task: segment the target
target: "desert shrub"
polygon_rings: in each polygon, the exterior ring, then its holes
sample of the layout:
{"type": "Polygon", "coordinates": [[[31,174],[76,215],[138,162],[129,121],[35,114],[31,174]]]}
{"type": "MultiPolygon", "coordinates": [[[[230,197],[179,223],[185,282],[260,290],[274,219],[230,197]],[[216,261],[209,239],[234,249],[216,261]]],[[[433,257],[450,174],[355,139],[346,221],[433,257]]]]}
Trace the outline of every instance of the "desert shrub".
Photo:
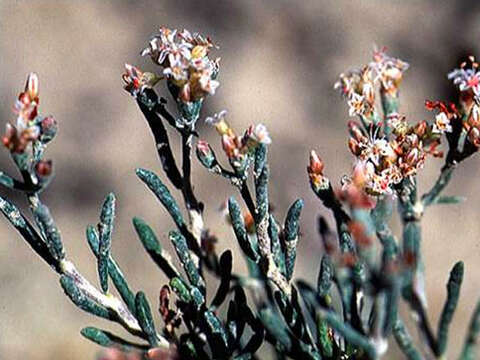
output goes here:
{"type": "MultiPolygon", "coordinates": [[[[447,285],[447,296],[436,330],[427,316],[421,230],[423,213],[432,205],[460,203],[462,197],[442,195],[458,164],[478,151],[480,144],[480,73],[473,58],[447,75],[459,89],[459,104],[427,100],[425,106],[434,113],[431,120],[411,123],[399,112],[399,86],[409,64],[378,50],[374,51],[372,60],[364,67],[342,74],[335,85],[347,102],[350,116],[348,145],[354,159],[352,171],[335,187],[326,175],[325,165],[315,151],[311,152],[307,172],[313,193],[332,214],[335,229],[329,227],[332,219],[318,218],[318,232],[325,248],[320,257],[318,281],[313,282],[294,277],[299,230],[303,201],[299,198],[286,210],[283,221],[273,214],[269,200],[269,176],[268,149],[271,139],[264,124],[252,125],[239,135],[228,122],[225,110],[204,119],[218,131],[224,159],[218,158],[213,149],[196,130],[203,104],[218,88],[219,60],[210,57],[216,47],[211,39],[196,33],[161,28],[142,53],[158,65],[158,73],[146,72],[127,64],[124,75],[125,88],[137,104],[152,132],[165,179],[148,169],[136,169],[137,175],[163,206],[176,226],[167,234],[178,259],[174,259],[145,221],[135,216],[133,225],[147,253],[170,280],[159,291],[159,311],[164,323],[155,325],[152,316],[152,307],[144,292],[131,289],[112,252],[112,232],[115,214],[115,196],[108,193],[101,208],[98,225],[86,227],[86,238],[97,260],[99,287],[95,286],[78,271],[64,247],[61,235],[48,208],[41,200],[41,194],[53,178],[53,162],[44,158],[46,149],[58,131],[54,117],[39,115],[39,82],[37,74],[29,73],[25,87],[15,104],[16,121],[8,125],[3,141],[21,175],[20,180],[1,172],[0,184],[25,194],[31,213],[30,219],[8,199],[0,198],[0,210],[37,254],[59,275],[61,287],[75,305],[88,313],[117,323],[139,341],[131,342],[102,329],[87,327],[81,331],[83,336],[108,349],[103,359],[251,359],[262,345],[270,346],[280,359],[376,359],[385,354],[393,337],[407,359],[444,358],[447,350],[449,327],[458,302],[464,269],[461,261],[453,266],[447,285]],[[210,172],[229,180],[237,194],[229,199],[226,208],[229,224],[243,254],[227,250],[218,255],[214,229],[206,229],[203,217],[204,204],[196,196],[191,176],[193,146],[199,163],[210,172]],[[431,189],[421,195],[416,180],[425,162],[433,157],[444,158],[440,174],[431,189]],[[398,303],[407,302],[425,345],[420,348],[413,340],[398,312],[398,303]],[[401,220],[403,232],[397,236],[388,227],[395,208],[401,220]],[[181,154],[175,154],[170,145],[168,127],[181,139],[181,154]],[[208,295],[205,272],[217,277],[214,293],[208,295]],[[233,261],[246,261],[247,273],[233,273],[233,261]],[[156,93],[164,85],[176,110],[168,109],[167,100],[156,93]],[[169,189],[180,190],[184,211],[169,189]],[[446,140],[445,157],[438,146],[446,140]]],[[[474,359],[480,323],[480,304],[474,312],[460,359],[474,359]]]]}

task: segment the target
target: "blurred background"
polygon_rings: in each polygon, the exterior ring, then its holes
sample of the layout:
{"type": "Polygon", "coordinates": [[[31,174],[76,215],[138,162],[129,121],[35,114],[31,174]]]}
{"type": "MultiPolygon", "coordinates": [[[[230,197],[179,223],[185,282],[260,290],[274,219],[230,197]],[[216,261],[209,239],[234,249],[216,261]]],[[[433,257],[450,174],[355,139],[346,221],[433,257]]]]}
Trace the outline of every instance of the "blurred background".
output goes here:
{"type": "MultiPolygon", "coordinates": [[[[283,218],[288,205],[299,196],[307,201],[301,221],[302,233],[296,275],[314,282],[322,249],[315,230],[316,217],[321,213],[328,215],[310,191],[305,170],[310,149],[316,149],[326,162],[326,173],[335,182],[350,171],[351,157],[347,149],[346,124],[348,117],[346,105],[333,88],[337,75],[348,68],[368,62],[374,44],[387,47],[390,54],[409,62],[411,66],[402,85],[402,111],[413,122],[429,118],[423,106],[424,99],[454,99],[455,93],[445,75],[467,54],[479,54],[480,1],[347,1],[197,1],[166,0],[148,1],[2,1],[0,7],[0,109],[2,124],[14,119],[11,109],[29,71],[36,71],[40,78],[41,114],[54,114],[60,125],[60,134],[47,152],[54,161],[57,176],[43,196],[59,225],[69,255],[83,273],[96,283],[96,266],[85,240],[85,225],[97,222],[99,207],[107,192],[114,191],[118,199],[113,251],[134,289],[145,289],[155,309],[159,290],[166,280],[149,259],[136,238],[131,222],[132,216],[141,216],[151,224],[166,244],[166,233],[174,226],[170,219],[148,190],[136,179],[134,168],[143,167],[161,172],[149,130],[134,102],[122,88],[121,76],[125,61],[146,69],[152,69],[151,61],[138,56],[149,37],[161,25],[209,34],[221,48],[214,54],[221,57],[220,86],[216,95],[207,99],[203,116],[228,108],[228,121],[240,132],[251,123],[264,122],[270,130],[273,142],[270,148],[271,178],[271,198],[279,218],[283,218]]],[[[81,337],[78,332],[83,326],[94,325],[124,334],[119,327],[93,318],[77,309],[63,294],[56,275],[37,257],[3,218],[0,222],[0,359],[93,359],[100,349],[81,337]]],[[[450,269],[457,260],[465,260],[466,272],[459,308],[454,318],[449,355],[457,354],[475,303],[480,293],[479,184],[480,156],[460,165],[446,193],[468,196],[464,206],[432,207],[424,218],[424,248],[431,321],[436,325],[445,295],[445,283],[450,269]]],[[[218,210],[224,199],[237,192],[224,179],[209,174],[195,162],[193,166],[195,190],[207,206],[205,217],[207,225],[219,236],[219,249],[233,246],[233,235],[218,210]]],[[[442,164],[442,160],[430,160],[421,176],[420,185],[424,190],[433,182],[442,164]]],[[[213,129],[201,124],[199,131],[221,153],[219,140],[213,129]]],[[[0,153],[0,169],[13,172],[7,150],[0,153]]],[[[15,202],[24,207],[24,199],[8,193],[15,202]]],[[[394,344],[391,358],[399,358],[394,344]]],[[[236,267],[240,272],[244,267],[237,259],[236,267]]],[[[173,146],[177,149],[176,137],[172,136],[173,146]]]]}

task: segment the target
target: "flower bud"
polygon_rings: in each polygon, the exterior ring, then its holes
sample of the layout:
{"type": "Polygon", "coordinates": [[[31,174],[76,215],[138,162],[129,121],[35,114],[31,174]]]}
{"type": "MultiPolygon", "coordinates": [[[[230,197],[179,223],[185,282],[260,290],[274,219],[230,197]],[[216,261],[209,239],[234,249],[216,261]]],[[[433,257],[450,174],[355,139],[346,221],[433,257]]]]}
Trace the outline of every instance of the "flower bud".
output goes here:
{"type": "Polygon", "coordinates": [[[223,135],[222,138],[222,146],[228,158],[232,158],[235,156],[238,151],[235,141],[235,138],[233,138],[227,135],[223,135]]]}
{"type": "Polygon", "coordinates": [[[323,175],[324,164],[322,160],[318,156],[315,151],[312,150],[310,156],[310,162],[307,168],[308,176],[309,174],[310,182],[312,187],[315,192],[329,188],[329,180],[325,177],[323,175]]]}
{"type": "Polygon", "coordinates": [[[363,132],[359,126],[355,121],[349,121],[348,124],[349,132],[353,139],[354,138],[357,142],[361,142],[365,139],[365,135],[363,133],[363,132]]]}
{"type": "Polygon", "coordinates": [[[324,164],[322,160],[319,157],[314,150],[312,150],[310,156],[310,163],[308,168],[308,172],[311,173],[319,175],[323,175],[324,164]]]}
{"type": "Polygon", "coordinates": [[[38,76],[37,74],[32,72],[28,74],[26,83],[25,88],[25,93],[27,93],[31,100],[35,100],[38,98],[39,90],[39,83],[38,76]]]}
{"type": "Polygon", "coordinates": [[[358,142],[353,138],[350,138],[348,142],[348,146],[353,155],[358,156],[361,154],[361,149],[358,142]]]}
{"type": "Polygon", "coordinates": [[[36,175],[40,178],[45,178],[49,177],[52,173],[53,168],[53,164],[51,160],[40,160],[35,166],[35,171],[36,175]]]}
{"type": "Polygon", "coordinates": [[[211,169],[216,163],[216,158],[214,153],[210,146],[206,141],[200,140],[197,142],[196,153],[198,158],[202,165],[209,169],[211,169]]]}
{"type": "Polygon", "coordinates": [[[425,100],[425,108],[430,111],[434,110],[436,107],[437,102],[429,100],[425,100]]]}
{"type": "Polygon", "coordinates": [[[58,130],[58,126],[56,121],[52,116],[48,116],[44,118],[43,118],[40,123],[40,139],[43,143],[47,143],[51,141],[55,136],[58,130]]]}
{"type": "MultiPolygon", "coordinates": [[[[146,358],[146,359],[151,360],[175,360],[179,359],[179,356],[177,352],[176,347],[175,345],[169,345],[171,346],[167,349],[163,347],[151,348],[147,351],[146,358]]],[[[140,358],[140,355],[137,356],[140,358]]]]}

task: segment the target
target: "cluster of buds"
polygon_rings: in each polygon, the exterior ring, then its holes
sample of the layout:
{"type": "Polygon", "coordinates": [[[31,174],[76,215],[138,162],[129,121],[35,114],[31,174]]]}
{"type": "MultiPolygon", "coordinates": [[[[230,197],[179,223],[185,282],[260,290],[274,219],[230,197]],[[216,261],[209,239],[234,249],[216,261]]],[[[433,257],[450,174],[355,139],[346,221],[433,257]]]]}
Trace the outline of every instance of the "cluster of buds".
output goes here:
{"type": "Polygon", "coordinates": [[[201,100],[207,95],[213,95],[216,89],[219,85],[219,82],[215,80],[219,69],[219,58],[213,60],[209,58],[209,52],[215,46],[209,38],[196,33],[191,34],[187,29],[180,32],[163,27],[161,27],[158,34],[152,37],[147,48],[142,51],[142,56],[149,55],[154,62],[163,68],[163,74],[176,91],[177,99],[184,103],[201,100]]]}
{"type": "Polygon", "coordinates": [[[57,125],[53,117],[49,116],[43,118],[38,115],[39,93],[39,83],[37,74],[31,72],[27,78],[24,91],[19,94],[14,106],[14,111],[17,116],[15,124],[7,123],[6,128],[6,132],[2,139],[3,144],[14,154],[23,154],[30,144],[37,140],[41,140],[43,143],[47,143],[55,136],[57,129],[57,125]]]}
{"type": "Polygon", "coordinates": [[[125,82],[124,89],[129,92],[132,96],[136,97],[147,88],[151,88],[162,78],[151,72],[143,72],[139,69],[134,66],[129,64],[125,64],[125,72],[122,76],[123,81],[125,82]]]}
{"type": "MultiPolygon", "coordinates": [[[[268,145],[272,142],[266,127],[263,124],[253,125],[248,128],[242,136],[237,136],[234,131],[225,120],[226,113],[225,109],[212,117],[207,117],[206,122],[211,125],[214,126],[222,138],[222,146],[224,151],[231,163],[235,164],[236,168],[241,167],[245,160],[259,144],[264,144],[268,145]]],[[[205,158],[207,161],[212,155],[211,149],[207,142],[199,142],[197,148],[197,152],[200,158],[205,158]]]]}
{"type": "Polygon", "coordinates": [[[354,69],[340,75],[340,79],[335,83],[334,88],[339,89],[342,95],[346,98],[348,103],[350,116],[360,116],[366,118],[372,118],[375,114],[376,91],[379,87],[381,93],[396,97],[398,94],[398,89],[404,73],[408,68],[408,63],[386,55],[383,49],[378,51],[374,51],[373,61],[366,65],[361,69],[354,69]]]}
{"type": "Polygon", "coordinates": [[[437,124],[430,125],[424,121],[410,126],[402,115],[392,113],[387,120],[392,130],[392,137],[378,136],[378,131],[374,133],[368,133],[354,121],[349,122],[350,137],[349,142],[349,147],[356,160],[354,167],[354,175],[356,184],[364,188],[366,192],[372,195],[388,195],[393,193],[394,186],[409,177],[416,175],[417,171],[423,167],[427,155],[443,156],[437,149],[440,142],[438,132],[448,130],[447,126],[441,127],[437,124]]]}

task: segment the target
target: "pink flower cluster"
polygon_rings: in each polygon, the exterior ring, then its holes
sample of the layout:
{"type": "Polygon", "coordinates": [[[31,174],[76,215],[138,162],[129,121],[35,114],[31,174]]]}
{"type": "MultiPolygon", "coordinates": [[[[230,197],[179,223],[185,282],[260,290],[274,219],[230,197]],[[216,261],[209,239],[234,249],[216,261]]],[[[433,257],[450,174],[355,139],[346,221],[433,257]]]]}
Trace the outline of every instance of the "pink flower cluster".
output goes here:
{"type": "Polygon", "coordinates": [[[394,108],[385,111],[385,115],[381,118],[376,108],[376,93],[379,92],[382,97],[395,101],[398,95],[398,89],[404,73],[408,68],[408,64],[398,59],[386,55],[384,51],[374,51],[373,60],[360,70],[355,70],[340,75],[340,79],[335,85],[347,99],[350,116],[359,115],[361,123],[353,121],[349,122],[349,128],[350,136],[348,144],[351,151],[355,158],[353,174],[349,181],[364,189],[369,195],[385,195],[393,194],[395,186],[411,176],[415,176],[424,165],[427,155],[440,156],[444,155],[436,149],[440,143],[440,135],[452,131],[450,121],[458,115],[454,112],[440,111],[432,125],[424,121],[412,125],[407,122],[404,116],[396,112],[394,108]]]}

